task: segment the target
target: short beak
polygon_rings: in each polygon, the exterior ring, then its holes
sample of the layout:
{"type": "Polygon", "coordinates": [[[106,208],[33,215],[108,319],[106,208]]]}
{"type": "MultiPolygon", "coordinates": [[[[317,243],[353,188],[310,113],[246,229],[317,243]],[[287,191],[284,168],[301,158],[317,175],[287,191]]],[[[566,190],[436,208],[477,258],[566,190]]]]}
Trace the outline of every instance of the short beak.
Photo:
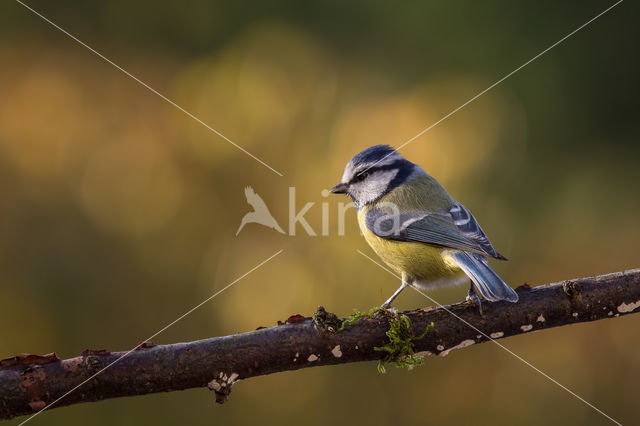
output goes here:
{"type": "Polygon", "coordinates": [[[346,194],[347,192],[347,184],[343,183],[339,183],[330,190],[331,193],[338,194],[346,194]]]}

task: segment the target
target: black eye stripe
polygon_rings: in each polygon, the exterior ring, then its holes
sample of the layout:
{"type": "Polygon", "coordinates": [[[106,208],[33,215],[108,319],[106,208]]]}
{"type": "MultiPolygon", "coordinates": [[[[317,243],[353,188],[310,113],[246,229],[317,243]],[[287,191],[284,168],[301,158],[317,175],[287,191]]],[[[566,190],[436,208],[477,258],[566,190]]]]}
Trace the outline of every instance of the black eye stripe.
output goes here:
{"type": "Polygon", "coordinates": [[[356,183],[364,180],[371,172],[369,171],[365,171],[357,173],[356,173],[350,182],[352,183],[356,183]]]}
{"type": "Polygon", "coordinates": [[[351,182],[358,182],[364,179],[371,174],[375,172],[391,170],[395,169],[399,169],[407,163],[406,160],[401,159],[389,164],[384,165],[374,166],[370,168],[366,168],[361,171],[355,173],[354,177],[352,178],[351,182]]]}

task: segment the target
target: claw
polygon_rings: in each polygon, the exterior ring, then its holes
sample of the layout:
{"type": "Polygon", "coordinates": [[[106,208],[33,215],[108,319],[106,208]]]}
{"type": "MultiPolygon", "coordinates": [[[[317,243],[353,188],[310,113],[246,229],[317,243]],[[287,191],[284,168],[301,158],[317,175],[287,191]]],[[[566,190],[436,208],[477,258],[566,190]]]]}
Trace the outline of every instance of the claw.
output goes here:
{"type": "Polygon", "coordinates": [[[482,316],[483,314],[482,303],[480,298],[475,290],[473,283],[471,283],[466,299],[468,301],[474,303],[478,306],[480,315],[482,316]]]}

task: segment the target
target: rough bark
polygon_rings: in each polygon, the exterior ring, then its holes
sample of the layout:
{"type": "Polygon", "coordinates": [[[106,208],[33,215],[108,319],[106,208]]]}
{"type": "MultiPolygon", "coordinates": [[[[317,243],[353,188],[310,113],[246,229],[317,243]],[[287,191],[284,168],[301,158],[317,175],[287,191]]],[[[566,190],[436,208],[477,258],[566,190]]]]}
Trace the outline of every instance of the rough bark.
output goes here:
{"type": "MultiPolygon", "coordinates": [[[[33,413],[51,404],[64,394],[112,363],[110,367],[54,404],[50,408],[104,399],[207,386],[214,391],[219,402],[224,401],[235,381],[266,374],[317,366],[381,359],[385,354],[373,349],[387,343],[388,318],[383,315],[358,320],[341,332],[331,332],[338,323],[325,323],[319,332],[312,319],[296,315],[283,324],[250,332],[185,343],[162,345],[145,344],[123,357],[128,352],[85,351],[81,356],[62,360],[51,354],[46,356],[24,355],[0,361],[0,418],[5,419],[33,413]]],[[[517,289],[521,300],[517,303],[484,303],[482,316],[476,306],[465,302],[441,308],[430,307],[406,312],[417,336],[431,321],[436,325],[423,339],[414,341],[414,350],[444,356],[452,350],[495,339],[565,325],[614,317],[640,311],[640,268],[599,276],[572,280],[530,288],[526,285],[517,289]],[[454,316],[450,311],[478,329],[473,328],[454,316]]]]}

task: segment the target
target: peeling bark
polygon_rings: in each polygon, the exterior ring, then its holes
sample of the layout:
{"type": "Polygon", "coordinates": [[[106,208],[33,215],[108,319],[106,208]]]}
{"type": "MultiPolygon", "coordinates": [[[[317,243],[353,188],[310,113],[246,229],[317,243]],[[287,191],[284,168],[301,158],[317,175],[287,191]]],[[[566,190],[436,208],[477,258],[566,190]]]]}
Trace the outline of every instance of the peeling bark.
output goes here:
{"type": "MultiPolygon", "coordinates": [[[[117,362],[76,390],[54,404],[51,408],[111,398],[177,390],[205,386],[214,391],[218,402],[224,402],[237,381],[261,375],[310,367],[364,361],[379,360],[384,354],[372,348],[386,344],[388,318],[383,315],[357,321],[339,333],[333,332],[334,325],[318,331],[311,318],[294,315],[286,323],[245,333],[190,342],[165,345],[142,344],[126,356],[126,352],[84,351],[81,356],[61,360],[54,354],[42,356],[24,354],[0,361],[0,420],[33,413],[45,407],[113,362],[117,362]]],[[[419,335],[431,321],[436,325],[423,339],[414,342],[414,351],[445,356],[453,350],[488,341],[487,336],[496,339],[553,327],[614,317],[640,311],[640,268],[594,277],[576,279],[535,287],[522,286],[518,289],[520,301],[515,304],[505,302],[484,303],[482,317],[475,305],[464,302],[448,306],[449,310],[478,329],[480,333],[441,308],[427,308],[404,312],[411,320],[414,334],[419,335]]]]}

